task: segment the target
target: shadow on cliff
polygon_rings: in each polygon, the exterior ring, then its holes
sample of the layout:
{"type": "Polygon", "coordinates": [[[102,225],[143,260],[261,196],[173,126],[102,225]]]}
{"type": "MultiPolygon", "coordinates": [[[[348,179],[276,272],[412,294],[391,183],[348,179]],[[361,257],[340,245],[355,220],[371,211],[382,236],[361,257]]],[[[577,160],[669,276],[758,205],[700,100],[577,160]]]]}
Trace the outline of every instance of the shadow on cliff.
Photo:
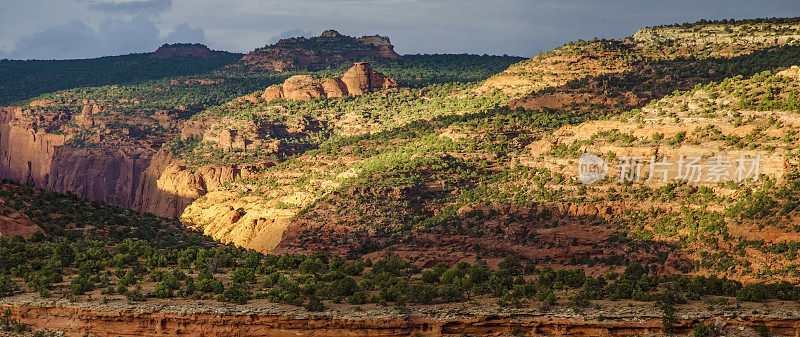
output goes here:
{"type": "Polygon", "coordinates": [[[672,242],[632,238],[627,231],[612,223],[626,211],[621,204],[605,203],[597,204],[547,203],[488,205],[463,208],[454,213],[439,217],[413,207],[407,211],[437,220],[422,226],[410,226],[402,223],[386,224],[385,217],[402,217],[393,213],[388,216],[363,211],[386,202],[366,195],[354,195],[349,201],[335,196],[318,202],[313,208],[298,216],[289,228],[277,249],[276,253],[302,253],[325,252],[353,258],[385,258],[392,255],[401,257],[423,267],[430,267],[440,262],[452,264],[462,261],[473,262],[479,259],[495,264],[508,257],[514,257],[543,266],[591,270],[601,274],[636,262],[654,267],[658,273],[665,276],[685,273],[692,270],[691,258],[672,242]],[[361,209],[339,214],[332,211],[357,201],[361,209]],[[365,218],[353,219],[352,213],[368,214],[365,218]],[[376,200],[374,204],[365,206],[363,200],[376,200]]]}

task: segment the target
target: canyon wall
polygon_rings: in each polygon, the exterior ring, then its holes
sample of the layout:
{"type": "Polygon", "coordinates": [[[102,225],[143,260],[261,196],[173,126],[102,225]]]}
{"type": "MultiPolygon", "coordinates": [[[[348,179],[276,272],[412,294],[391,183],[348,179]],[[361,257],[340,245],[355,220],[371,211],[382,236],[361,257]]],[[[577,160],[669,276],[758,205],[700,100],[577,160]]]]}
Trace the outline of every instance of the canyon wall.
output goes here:
{"type": "Polygon", "coordinates": [[[0,108],[0,177],[23,183],[30,183],[47,190],[65,193],[71,192],[81,197],[105,202],[122,207],[147,212],[166,217],[178,217],[185,207],[211,189],[216,189],[226,182],[234,180],[240,176],[238,167],[205,166],[193,171],[177,165],[171,153],[164,150],[158,152],[133,146],[124,148],[78,148],[68,144],[66,135],[49,133],[28,118],[25,111],[19,108],[0,108]]]}
{"type": "MultiPolygon", "coordinates": [[[[336,317],[326,313],[270,314],[219,312],[211,313],[173,312],[115,311],[70,307],[1,306],[0,310],[11,312],[11,316],[38,329],[63,330],[67,336],[155,336],[159,335],[202,336],[284,336],[291,335],[336,336],[408,336],[418,334],[422,336],[468,335],[491,335],[600,336],[619,336],[662,335],[662,323],[660,317],[614,317],[598,320],[576,315],[569,317],[556,317],[547,314],[467,315],[452,315],[446,318],[409,315],[379,316],[366,314],[361,317],[336,317]]],[[[773,336],[797,336],[798,331],[798,320],[763,317],[697,317],[677,320],[674,325],[674,335],[690,335],[694,326],[703,320],[723,331],[735,335],[755,335],[749,327],[761,324],[766,325],[773,336]]]]}

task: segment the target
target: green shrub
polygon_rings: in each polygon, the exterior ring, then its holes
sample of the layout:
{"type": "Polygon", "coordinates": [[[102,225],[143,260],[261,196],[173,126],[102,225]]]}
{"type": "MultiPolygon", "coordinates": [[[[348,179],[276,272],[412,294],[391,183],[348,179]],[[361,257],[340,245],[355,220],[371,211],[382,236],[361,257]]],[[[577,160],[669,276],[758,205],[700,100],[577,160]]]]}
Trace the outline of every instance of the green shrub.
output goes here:
{"type": "Polygon", "coordinates": [[[702,322],[699,322],[694,328],[694,337],[709,337],[712,335],[712,331],[710,327],[702,322]]]}

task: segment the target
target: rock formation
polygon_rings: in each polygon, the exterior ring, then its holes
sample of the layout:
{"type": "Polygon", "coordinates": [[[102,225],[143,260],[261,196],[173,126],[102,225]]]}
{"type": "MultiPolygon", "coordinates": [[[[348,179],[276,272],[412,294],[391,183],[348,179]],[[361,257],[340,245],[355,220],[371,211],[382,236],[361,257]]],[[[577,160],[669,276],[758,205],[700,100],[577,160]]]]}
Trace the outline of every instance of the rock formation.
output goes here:
{"type": "Polygon", "coordinates": [[[800,80],[800,67],[796,66],[793,66],[788,69],[781,71],[776,74],[776,76],[780,76],[790,78],[794,80],[800,80]]]}
{"type": "Polygon", "coordinates": [[[203,44],[175,43],[177,44],[165,44],[158,48],[157,50],[150,54],[150,58],[155,58],[160,59],[176,57],[192,57],[208,59],[219,57],[216,53],[203,44]]]}
{"type": "MultiPolygon", "coordinates": [[[[194,171],[172,164],[176,161],[168,150],[158,151],[134,146],[117,148],[84,148],[72,146],[68,143],[70,135],[49,133],[40,125],[41,119],[63,117],[53,116],[38,116],[34,113],[20,108],[0,108],[0,177],[24,183],[30,183],[47,190],[66,193],[71,192],[81,197],[169,217],[178,217],[187,205],[206,192],[240,176],[239,167],[221,167],[214,165],[203,166],[194,171]]],[[[81,112],[73,117],[76,123],[91,126],[96,122],[92,114],[101,108],[87,104],[81,112]]]]}
{"type": "Polygon", "coordinates": [[[239,62],[229,67],[250,72],[256,72],[267,69],[281,72],[290,69],[299,69],[318,70],[368,58],[381,58],[398,59],[402,57],[395,52],[389,38],[377,35],[355,38],[343,35],[334,30],[326,30],[319,36],[310,38],[298,37],[283,39],[274,44],[256,50],[246,55],[239,62]]]}
{"type": "MultiPolygon", "coordinates": [[[[549,310],[521,309],[504,311],[471,309],[456,314],[440,315],[420,310],[398,317],[396,309],[372,309],[354,314],[343,309],[333,309],[314,314],[271,304],[216,307],[173,304],[100,305],[88,303],[34,302],[12,298],[0,304],[0,309],[11,317],[38,329],[62,330],[68,336],[154,336],[158,335],[203,336],[282,336],[297,335],[332,336],[404,336],[415,335],[434,336],[481,335],[504,336],[510,335],[563,336],[611,336],[664,335],[661,314],[653,305],[638,304],[620,305],[606,309],[585,309],[580,314],[566,308],[549,310]]],[[[755,335],[751,328],[764,325],[771,336],[796,336],[800,331],[789,305],[770,308],[767,314],[753,314],[764,310],[765,303],[757,305],[744,302],[741,309],[733,309],[733,314],[724,317],[710,309],[683,309],[682,314],[673,324],[673,334],[680,336],[690,335],[697,323],[714,324],[716,331],[727,336],[746,336],[755,335]]]]}
{"type": "Polygon", "coordinates": [[[281,99],[306,101],[316,98],[337,98],[349,95],[357,96],[377,90],[397,87],[396,81],[390,77],[386,76],[371,69],[368,63],[355,63],[349,70],[340,77],[320,79],[315,79],[308,75],[298,75],[290,77],[281,85],[271,86],[264,91],[261,97],[268,102],[281,99]]]}
{"type": "Polygon", "coordinates": [[[0,237],[6,237],[10,238],[19,235],[27,238],[35,232],[40,232],[41,228],[33,222],[22,212],[15,212],[7,214],[0,214],[0,237]]]}

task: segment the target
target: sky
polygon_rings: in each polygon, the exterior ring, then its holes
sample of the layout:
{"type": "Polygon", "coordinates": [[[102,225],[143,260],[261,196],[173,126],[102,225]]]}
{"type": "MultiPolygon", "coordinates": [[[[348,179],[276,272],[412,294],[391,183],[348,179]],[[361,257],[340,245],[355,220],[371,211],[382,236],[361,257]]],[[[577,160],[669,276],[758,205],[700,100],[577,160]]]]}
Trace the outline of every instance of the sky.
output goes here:
{"type": "Polygon", "coordinates": [[[613,0],[363,0],[21,0],[0,0],[0,59],[74,59],[152,51],[164,43],[203,43],[214,49],[245,53],[286,37],[319,35],[323,30],[334,29],[343,34],[357,37],[376,34],[388,36],[399,54],[438,53],[502,54],[530,57],[568,42],[581,39],[626,37],[647,26],[688,22],[704,19],[716,19],[800,16],[800,1],[794,0],[613,0]]]}

